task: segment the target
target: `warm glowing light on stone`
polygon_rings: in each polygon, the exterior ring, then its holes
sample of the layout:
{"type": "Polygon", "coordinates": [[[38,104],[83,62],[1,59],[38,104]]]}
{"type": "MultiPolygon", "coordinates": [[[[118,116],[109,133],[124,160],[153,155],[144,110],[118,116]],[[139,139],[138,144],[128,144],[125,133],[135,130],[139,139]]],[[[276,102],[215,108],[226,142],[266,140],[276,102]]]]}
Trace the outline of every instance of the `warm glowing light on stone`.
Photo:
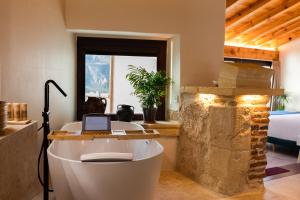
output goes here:
{"type": "Polygon", "coordinates": [[[215,95],[211,94],[199,94],[199,100],[204,103],[210,103],[215,99],[215,95]]]}
{"type": "Polygon", "coordinates": [[[244,95],[240,98],[244,101],[249,101],[247,102],[255,100],[260,100],[264,98],[260,95],[244,95]]]}
{"type": "Polygon", "coordinates": [[[263,95],[243,95],[238,97],[238,102],[244,104],[268,104],[266,103],[270,100],[269,99],[267,96],[263,95]]]}

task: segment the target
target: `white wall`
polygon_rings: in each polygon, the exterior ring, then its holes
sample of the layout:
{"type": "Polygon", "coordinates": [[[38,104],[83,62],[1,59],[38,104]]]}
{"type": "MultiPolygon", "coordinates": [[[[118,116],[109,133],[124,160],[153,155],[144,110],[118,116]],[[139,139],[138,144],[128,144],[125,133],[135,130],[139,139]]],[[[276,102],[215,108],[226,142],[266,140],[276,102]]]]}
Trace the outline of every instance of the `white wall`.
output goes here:
{"type": "Polygon", "coordinates": [[[65,98],[58,93],[51,85],[51,95],[50,104],[52,128],[59,128],[64,122],[74,121],[75,109],[75,54],[74,50],[75,41],[73,35],[66,31],[64,20],[64,0],[9,0],[1,2],[0,8],[1,18],[0,56],[1,76],[1,99],[11,102],[24,102],[28,103],[29,108],[29,118],[41,121],[41,114],[44,104],[43,100],[44,96],[44,82],[48,79],[53,79],[64,89],[69,96],[65,98]],[[5,18],[1,17],[5,14],[5,18]]]}
{"type": "Polygon", "coordinates": [[[217,79],[219,67],[223,61],[224,35],[224,26],[225,4],[224,0],[150,0],[80,0],[66,0],[66,20],[67,28],[73,30],[89,30],[112,31],[149,33],[178,34],[180,37],[181,85],[212,85],[212,81],[217,79]]]}
{"type": "Polygon", "coordinates": [[[282,86],[285,90],[285,92],[288,96],[289,102],[286,106],[286,110],[293,111],[300,111],[300,88],[299,90],[300,82],[300,39],[298,39],[280,47],[279,49],[280,53],[281,73],[282,73],[281,80],[281,84],[282,86]]]}

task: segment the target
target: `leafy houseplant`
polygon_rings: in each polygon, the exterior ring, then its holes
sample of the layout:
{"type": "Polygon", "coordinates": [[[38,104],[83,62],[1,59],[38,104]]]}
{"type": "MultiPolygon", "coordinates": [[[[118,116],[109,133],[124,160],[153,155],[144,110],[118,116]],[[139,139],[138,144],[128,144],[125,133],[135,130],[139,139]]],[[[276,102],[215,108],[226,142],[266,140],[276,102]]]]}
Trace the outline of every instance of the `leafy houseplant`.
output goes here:
{"type": "Polygon", "coordinates": [[[285,104],[288,103],[288,98],[286,94],[283,95],[275,97],[275,99],[277,106],[277,110],[285,110],[285,104]]]}
{"type": "Polygon", "coordinates": [[[145,68],[141,67],[136,67],[132,65],[129,65],[129,72],[126,76],[132,86],[133,86],[134,90],[133,94],[137,96],[142,104],[144,117],[144,121],[150,123],[154,123],[155,121],[157,108],[161,103],[161,97],[166,96],[166,87],[171,83],[171,79],[167,76],[161,72],[147,72],[145,68]]]}

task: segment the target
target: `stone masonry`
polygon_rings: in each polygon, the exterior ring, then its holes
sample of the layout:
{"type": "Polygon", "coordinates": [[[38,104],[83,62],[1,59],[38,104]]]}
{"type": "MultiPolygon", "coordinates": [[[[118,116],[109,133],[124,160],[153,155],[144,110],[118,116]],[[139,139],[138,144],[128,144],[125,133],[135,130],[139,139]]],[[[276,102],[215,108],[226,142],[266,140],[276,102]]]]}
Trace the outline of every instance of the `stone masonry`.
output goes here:
{"type": "Polygon", "coordinates": [[[266,159],[266,152],[265,147],[267,136],[269,109],[267,105],[269,98],[268,96],[217,96],[207,95],[203,97],[198,94],[191,94],[183,93],[181,97],[181,104],[179,116],[182,123],[181,132],[178,145],[177,158],[177,169],[182,173],[205,186],[223,194],[232,195],[252,188],[263,187],[262,179],[265,175],[266,159]]]}

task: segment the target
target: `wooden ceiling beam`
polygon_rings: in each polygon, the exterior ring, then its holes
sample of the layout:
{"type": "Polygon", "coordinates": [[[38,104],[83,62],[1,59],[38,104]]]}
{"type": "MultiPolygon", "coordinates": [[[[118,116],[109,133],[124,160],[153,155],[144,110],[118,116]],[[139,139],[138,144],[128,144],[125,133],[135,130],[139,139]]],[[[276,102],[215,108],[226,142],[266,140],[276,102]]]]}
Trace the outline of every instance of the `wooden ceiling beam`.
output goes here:
{"type": "MultiPolygon", "coordinates": [[[[270,28],[270,22],[272,22],[278,25],[278,24],[283,23],[288,20],[295,17],[299,16],[300,5],[300,1],[298,0],[287,0],[286,3],[276,7],[270,11],[265,13],[263,16],[257,17],[254,18],[249,21],[246,22],[239,27],[237,27],[231,31],[226,31],[226,36],[225,34],[226,41],[229,41],[235,38],[235,37],[247,34],[255,30],[257,31],[257,34],[262,32],[262,29],[266,31],[266,27],[270,28]],[[284,19],[280,19],[283,16],[284,16],[284,19]],[[279,19],[281,20],[277,21],[279,19]]],[[[249,35],[248,35],[244,37],[249,37],[249,35]]]]}
{"type": "Polygon", "coordinates": [[[273,27],[275,27],[279,26],[284,23],[299,16],[300,10],[300,1],[298,0],[297,1],[299,2],[295,4],[288,9],[283,11],[264,21],[250,28],[243,33],[244,34],[245,34],[243,38],[246,41],[248,41],[252,39],[256,35],[264,32],[273,27]]]}
{"type": "Polygon", "coordinates": [[[258,1],[260,0],[239,0],[226,9],[225,18],[226,20],[232,17],[238,13],[246,9],[253,4],[258,1]]]}
{"type": "Polygon", "coordinates": [[[224,49],[224,57],[235,58],[251,59],[258,60],[268,60],[266,61],[278,60],[279,58],[279,52],[277,51],[265,50],[249,48],[240,47],[230,46],[226,46],[225,44],[224,49]]]}
{"type": "Polygon", "coordinates": [[[269,34],[267,34],[263,36],[259,39],[255,41],[254,42],[255,45],[260,45],[266,42],[277,38],[288,34],[294,32],[295,30],[300,28],[300,20],[298,20],[293,23],[287,25],[283,27],[279,28],[275,31],[269,34]]]}
{"type": "Polygon", "coordinates": [[[226,0],[226,9],[230,8],[232,6],[240,0],[226,0]]]}
{"type": "Polygon", "coordinates": [[[287,43],[297,39],[300,38],[300,31],[296,32],[298,33],[294,33],[287,37],[280,40],[276,41],[277,45],[277,47],[279,47],[287,43]]]}
{"type": "Polygon", "coordinates": [[[271,28],[264,32],[257,35],[246,43],[249,44],[253,44],[257,41],[261,39],[259,38],[263,38],[271,34],[273,35],[276,32],[280,30],[284,30],[285,28],[290,26],[295,23],[299,23],[297,22],[300,21],[300,16],[297,17],[287,21],[284,23],[278,26],[276,26],[272,28],[271,28]]]}
{"type": "Polygon", "coordinates": [[[228,30],[238,25],[243,19],[247,19],[247,18],[256,14],[259,10],[272,1],[273,0],[260,0],[256,2],[252,4],[251,4],[241,11],[237,13],[231,17],[227,19],[226,18],[225,26],[225,30],[228,30]]]}
{"type": "Polygon", "coordinates": [[[292,31],[270,41],[264,43],[259,46],[263,47],[267,47],[269,46],[278,47],[291,41],[296,39],[300,37],[300,26],[299,28],[292,31]]]}
{"type": "Polygon", "coordinates": [[[242,5],[243,5],[245,1],[248,1],[246,0],[237,0],[232,3],[231,1],[230,3],[230,0],[225,2],[228,3],[228,2],[231,4],[227,7],[226,8],[225,18],[231,17],[233,15],[238,11],[241,11],[239,10],[244,8],[240,8],[241,6],[242,5]]]}

